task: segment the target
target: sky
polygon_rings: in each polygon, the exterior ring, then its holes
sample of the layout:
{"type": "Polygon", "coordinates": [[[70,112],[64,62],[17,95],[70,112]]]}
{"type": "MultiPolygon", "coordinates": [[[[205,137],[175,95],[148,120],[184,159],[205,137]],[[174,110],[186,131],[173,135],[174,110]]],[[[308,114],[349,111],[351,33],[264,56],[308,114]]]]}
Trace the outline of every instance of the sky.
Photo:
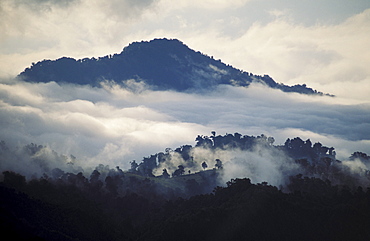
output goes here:
{"type": "Polygon", "coordinates": [[[197,134],[208,135],[214,130],[221,134],[237,132],[248,135],[268,134],[275,137],[277,144],[283,144],[286,139],[298,136],[335,147],[339,158],[346,158],[354,151],[370,152],[370,14],[370,0],[299,0],[205,0],[201,1],[137,0],[0,0],[0,103],[1,131],[0,138],[14,145],[33,142],[49,146],[61,153],[72,154],[86,161],[120,163],[126,168],[128,161],[162,151],[167,147],[175,148],[185,144],[193,144],[197,134]],[[335,94],[336,98],[324,97],[309,97],[296,94],[289,94],[255,85],[248,89],[222,86],[212,93],[202,94],[179,93],[168,91],[149,91],[144,85],[140,91],[130,92],[119,87],[106,85],[103,89],[84,86],[58,85],[54,83],[32,84],[15,81],[14,77],[34,62],[66,56],[76,58],[97,57],[120,52],[131,42],[163,37],[179,39],[191,48],[213,57],[242,70],[260,75],[268,74],[277,82],[291,85],[304,83],[321,92],[335,94]]]}
{"type": "Polygon", "coordinates": [[[108,54],[118,53],[131,42],[163,37],[180,39],[191,48],[214,57],[243,70],[257,74],[268,74],[278,82],[289,84],[306,83],[313,88],[362,101],[369,101],[370,49],[365,46],[370,46],[370,2],[366,0],[316,0],[312,1],[276,0],[240,0],[234,1],[218,0],[188,1],[150,0],[109,0],[105,1],[91,0],[1,0],[0,5],[0,76],[9,77],[16,75],[34,62],[46,59],[54,59],[64,56],[79,58],[104,56],[108,54]]]}

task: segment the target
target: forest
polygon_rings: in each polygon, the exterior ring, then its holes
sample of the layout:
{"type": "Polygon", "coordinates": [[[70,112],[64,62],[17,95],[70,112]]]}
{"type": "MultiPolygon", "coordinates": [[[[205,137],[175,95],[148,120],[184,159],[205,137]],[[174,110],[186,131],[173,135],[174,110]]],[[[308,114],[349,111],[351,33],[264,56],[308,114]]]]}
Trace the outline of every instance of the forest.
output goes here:
{"type": "Polygon", "coordinates": [[[174,149],[167,148],[162,152],[145,157],[139,163],[132,159],[128,170],[101,164],[91,169],[84,169],[73,164],[78,157],[59,154],[42,145],[32,144],[14,149],[8,147],[5,141],[0,142],[1,179],[0,188],[0,221],[3,234],[18,240],[370,240],[370,178],[369,170],[370,158],[366,153],[355,152],[346,160],[337,160],[335,148],[299,138],[287,139],[284,145],[274,145],[275,139],[264,135],[256,136],[242,135],[238,133],[218,135],[213,131],[210,136],[197,135],[194,146],[184,145],[174,149]],[[263,158],[271,157],[278,165],[271,166],[281,174],[280,181],[273,183],[258,179],[256,173],[268,168],[269,176],[273,176],[274,171],[263,158]],[[230,169],[240,166],[236,155],[231,158],[224,153],[235,153],[244,157],[243,161],[251,171],[242,177],[230,178],[230,169]],[[258,161],[264,165],[260,170],[258,161]]]}

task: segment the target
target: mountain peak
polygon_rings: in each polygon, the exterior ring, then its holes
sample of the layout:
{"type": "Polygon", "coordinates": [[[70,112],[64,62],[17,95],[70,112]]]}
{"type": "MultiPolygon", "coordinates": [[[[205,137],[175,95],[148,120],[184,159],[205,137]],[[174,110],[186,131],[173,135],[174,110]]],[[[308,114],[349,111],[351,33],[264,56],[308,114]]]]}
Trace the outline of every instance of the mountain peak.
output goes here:
{"type": "Polygon", "coordinates": [[[146,45],[154,47],[163,47],[167,49],[171,48],[184,47],[188,48],[183,42],[177,39],[160,38],[156,38],[149,41],[138,41],[130,43],[128,46],[124,47],[123,51],[128,48],[141,46],[146,45]]]}
{"type": "Polygon", "coordinates": [[[134,42],[123,48],[122,53],[96,58],[88,58],[77,60],[71,58],[65,57],[55,60],[44,60],[39,62],[24,70],[19,76],[23,80],[31,82],[47,82],[54,81],[58,83],[63,83],[88,84],[94,86],[100,86],[100,82],[104,80],[112,80],[120,84],[124,84],[126,80],[133,79],[139,81],[143,81],[154,89],[165,90],[187,91],[201,89],[209,89],[221,84],[247,87],[253,82],[258,82],[266,85],[272,88],[280,89],[286,92],[295,92],[309,94],[323,94],[303,85],[289,86],[276,83],[269,75],[261,76],[255,75],[235,68],[220,61],[191,49],[178,39],[171,39],[164,38],[147,41],[134,42]]]}

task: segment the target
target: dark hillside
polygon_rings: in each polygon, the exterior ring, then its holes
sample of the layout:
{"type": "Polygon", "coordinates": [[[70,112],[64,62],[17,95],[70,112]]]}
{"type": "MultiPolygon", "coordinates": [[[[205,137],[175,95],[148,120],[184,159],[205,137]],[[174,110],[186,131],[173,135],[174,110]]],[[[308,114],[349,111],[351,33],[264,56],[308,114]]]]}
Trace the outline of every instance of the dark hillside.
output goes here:
{"type": "Polygon", "coordinates": [[[237,179],[229,181],[226,187],[217,187],[214,193],[194,196],[189,199],[177,199],[166,201],[138,195],[134,193],[121,197],[113,196],[109,193],[96,193],[71,186],[57,185],[44,180],[34,181],[16,189],[8,182],[0,184],[0,221],[2,234],[21,240],[326,240],[370,240],[370,192],[362,189],[350,190],[345,187],[334,186],[317,178],[309,178],[293,177],[296,184],[291,193],[284,193],[266,183],[252,184],[249,179],[237,179]]]}
{"type": "Polygon", "coordinates": [[[189,48],[179,40],[173,39],[155,39],[151,41],[135,42],[124,48],[121,53],[97,58],[86,58],[78,60],[71,58],[64,57],[56,60],[44,60],[39,62],[24,70],[19,76],[22,80],[33,82],[47,82],[54,81],[58,83],[71,83],[85,85],[100,86],[100,82],[104,80],[112,80],[125,86],[127,80],[132,79],[136,81],[142,81],[154,89],[165,90],[172,90],[181,91],[199,89],[208,89],[216,86],[222,84],[247,87],[253,82],[261,83],[273,88],[279,89],[286,92],[295,92],[307,94],[323,94],[304,85],[289,86],[277,83],[268,75],[260,76],[249,73],[235,68],[211,57],[195,51],[189,48]]]}

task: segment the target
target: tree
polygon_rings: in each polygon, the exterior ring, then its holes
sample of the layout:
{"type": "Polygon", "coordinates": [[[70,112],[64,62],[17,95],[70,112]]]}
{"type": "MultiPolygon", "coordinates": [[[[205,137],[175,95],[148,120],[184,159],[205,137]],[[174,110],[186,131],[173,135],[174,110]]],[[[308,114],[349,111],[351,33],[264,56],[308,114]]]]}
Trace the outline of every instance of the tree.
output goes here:
{"type": "Polygon", "coordinates": [[[25,176],[23,176],[17,173],[10,171],[4,171],[3,174],[4,178],[3,183],[8,186],[18,189],[21,189],[26,186],[26,180],[25,176]]]}
{"type": "Polygon", "coordinates": [[[357,151],[357,152],[352,153],[349,159],[351,160],[360,159],[362,161],[366,161],[370,159],[370,156],[369,156],[365,153],[357,151]]]}
{"type": "Polygon", "coordinates": [[[184,168],[184,166],[183,165],[179,165],[177,170],[175,170],[175,172],[171,175],[174,177],[183,175],[185,171],[184,168]]]}
{"type": "Polygon", "coordinates": [[[122,169],[119,168],[119,166],[116,166],[117,172],[120,177],[124,177],[124,173],[122,169]]]}
{"type": "Polygon", "coordinates": [[[130,162],[131,166],[131,167],[128,171],[132,173],[136,173],[137,171],[137,167],[139,166],[136,162],[135,160],[134,160],[130,162]]]}
{"type": "Polygon", "coordinates": [[[170,177],[169,172],[168,174],[167,169],[163,169],[162,177],[167,179],[168,178],[170,177]]]}
{"type": "Polygon", "coordinates": [[[273,144],[275,141],[274,137],[268,137],[267,141],[269,145],[273,145],[273,144]]]}
{"type": "Polygon", "coordinates": [[[196,139],[196,145],[197,147],[212,148],[213,144],[212,140],[209,137],[205,136],[204,137],[200,135],[198,135],[196,139]]]}
{"type": "Polygon", "coordinates": [[[90,181],[91,183],[95,183],[95,182],[99,181],[100,173],[98,170],[94,170],[91,174],[90,177],[90,181]]]}
{"type": "Polygon", "coordinates": [[[205,161],[201,164],[203,169],[205,170],[208,166],[206,162],[205,161]]]}
{"type": "Polygon", "coordinates": [[[91,173],[90,178],[90,185],[91,183],[90,187],[94,190],[97,191],[98,189],[99,191],[102,186],[103,186],[103,183],[100,179],[99,181],[100,175],[101,175],[99,171],[95,170],[91,173]]]}
{"type": "Polygon", "coordinates": [[[157,154],[153,155],[149,156],[151,157],[144,157],[142,162],[139,165],[137,169],[140,175],[145,176],[154,177],[153,172],[153,171],[157,166],[157,154]]]}
{"type": "Polygon", "coordinates": [[[222,169],[223,167],[222,161],[219,159],[214,160],[216,161],[215,167],[218,169],[222,169]]]}
{"type": "Polygon", "coordinates": [[[105,185],[107,190],[110,191],[114,196],[118,195],[118,189],[123,183],[122,179],[118,176],[107,176],[105,180],[105,185]]]}

